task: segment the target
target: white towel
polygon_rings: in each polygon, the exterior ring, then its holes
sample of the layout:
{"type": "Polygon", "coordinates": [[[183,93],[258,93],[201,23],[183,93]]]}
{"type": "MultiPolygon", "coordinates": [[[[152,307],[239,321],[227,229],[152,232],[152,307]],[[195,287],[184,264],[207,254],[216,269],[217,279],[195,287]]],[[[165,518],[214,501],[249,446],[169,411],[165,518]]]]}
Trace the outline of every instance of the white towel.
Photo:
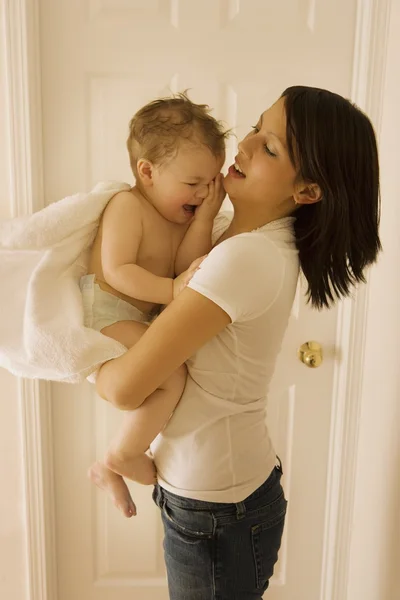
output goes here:
{"type": "Polygon", "coordinates": [[[83,306],[79,283],[80,277],[87,273],[89,250],[94,240],[102,213],[110,200],[118,191],[131,189],[129,185],[124,183],[111,182],[98,184],[90,193],[76,194],[54,203],[30,216],[0,222],[0,364],[17,376],[75,383],[83,380],[96,371],[101,364],[124,353],[126,349],[123,345],[83,325],[83,306]]]}

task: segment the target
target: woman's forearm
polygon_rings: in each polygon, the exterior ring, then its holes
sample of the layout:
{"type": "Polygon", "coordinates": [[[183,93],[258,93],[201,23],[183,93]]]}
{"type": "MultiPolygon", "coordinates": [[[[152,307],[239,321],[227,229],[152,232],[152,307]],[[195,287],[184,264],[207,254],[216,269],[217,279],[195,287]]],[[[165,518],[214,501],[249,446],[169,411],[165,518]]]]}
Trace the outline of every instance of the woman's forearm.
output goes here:
{"type": "Polygon", "coordinates": [[[137,343],[120,357],[109,361],[101,367],[97,376],[96,387],[98,394],[122,410],[133,410],[142,404],[147,397],[164,383],[170,375],[201,347],[221,331],[231,322],[227,313],[212,301],[187,287],[163,312],[152,324],[137,343]]]}

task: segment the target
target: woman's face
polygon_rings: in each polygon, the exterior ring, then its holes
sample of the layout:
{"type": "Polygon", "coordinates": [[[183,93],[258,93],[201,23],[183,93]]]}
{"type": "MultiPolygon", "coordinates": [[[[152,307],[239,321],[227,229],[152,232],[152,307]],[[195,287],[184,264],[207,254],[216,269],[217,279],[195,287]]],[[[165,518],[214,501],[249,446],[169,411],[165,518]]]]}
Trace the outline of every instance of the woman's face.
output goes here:
{"type": "Polygon", "coordinates": [[[260,204],[270,207],[282,208],[287,205],[295,207],[293,197],[295,191],[296,171],[290,160],[286,144],[286,117],[284,100],[281,98],[270,108],[262,114],[257,124],[253,129],[239,144],[235,164],[230,167],[224,182],[224,188],[235,206],[235,201],[248,203],[253,205],[260,204]]]}

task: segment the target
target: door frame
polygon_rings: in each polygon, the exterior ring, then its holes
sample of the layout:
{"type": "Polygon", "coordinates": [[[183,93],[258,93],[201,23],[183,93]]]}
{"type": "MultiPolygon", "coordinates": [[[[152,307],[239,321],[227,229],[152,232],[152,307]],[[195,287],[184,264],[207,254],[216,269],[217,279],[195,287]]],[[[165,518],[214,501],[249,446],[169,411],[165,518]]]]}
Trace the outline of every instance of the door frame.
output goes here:
{"type": "MultiPolygon", "coordinates": [[[[327,479],[327,499],[320,600],[345,600],[347,596],[357,460],[365,355],[365,335],[367,320],[369,288],[369,284],[363,286],[354,298],[339,304],[336,344],[341,350],[335,369],[332,405],[331,435],[327,479]]],[[[3,40],[7,66],[0,82],[6,88],[9,129],[7,133],[10,159],[11,203],[13,217],[29,214],[44,207],[42,122],[39,11],[39,0],[3,0],[4,22],[3,40]]],[[[50,383],[19,379],[18,392],[21,411],[24,476],[26,540],[28,572],[28,600],[57,600],[57,559],[56,555],[51,390],[50,383]]],[[[379,138],[383,103],[382,99],[385,75],[388,29],[391,0],[357,0],[357,18],[353,66],[352,99],[370,115],[379,138]]]]}

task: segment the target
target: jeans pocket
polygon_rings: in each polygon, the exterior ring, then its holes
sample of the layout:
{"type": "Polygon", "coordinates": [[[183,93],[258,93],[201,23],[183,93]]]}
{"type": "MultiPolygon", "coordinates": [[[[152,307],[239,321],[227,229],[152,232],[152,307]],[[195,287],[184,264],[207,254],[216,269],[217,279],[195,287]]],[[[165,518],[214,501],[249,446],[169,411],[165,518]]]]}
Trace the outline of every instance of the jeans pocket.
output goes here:
{"type": "Polygon", "coordinates": [[[165,501],[162,510],[162,515],[165,525],[170,527],[179,533],[189,538],[198,539],[212,539],[214,532],[214,520],[212,514],[207,511],[199,511],[182,508],[165,501]]]}
{"type": "Polygon", "coordinates": [[[268,587],[268,583],[273,574],[274,568],[278,558],[278,552],[280,548],[284,525],[287,503],[282,494],[281,501],[276,505],[277,510],[266,520],[253,526],[251,529],[252,545],[255,568],[257,589],[264,590],[268,587]]]}

